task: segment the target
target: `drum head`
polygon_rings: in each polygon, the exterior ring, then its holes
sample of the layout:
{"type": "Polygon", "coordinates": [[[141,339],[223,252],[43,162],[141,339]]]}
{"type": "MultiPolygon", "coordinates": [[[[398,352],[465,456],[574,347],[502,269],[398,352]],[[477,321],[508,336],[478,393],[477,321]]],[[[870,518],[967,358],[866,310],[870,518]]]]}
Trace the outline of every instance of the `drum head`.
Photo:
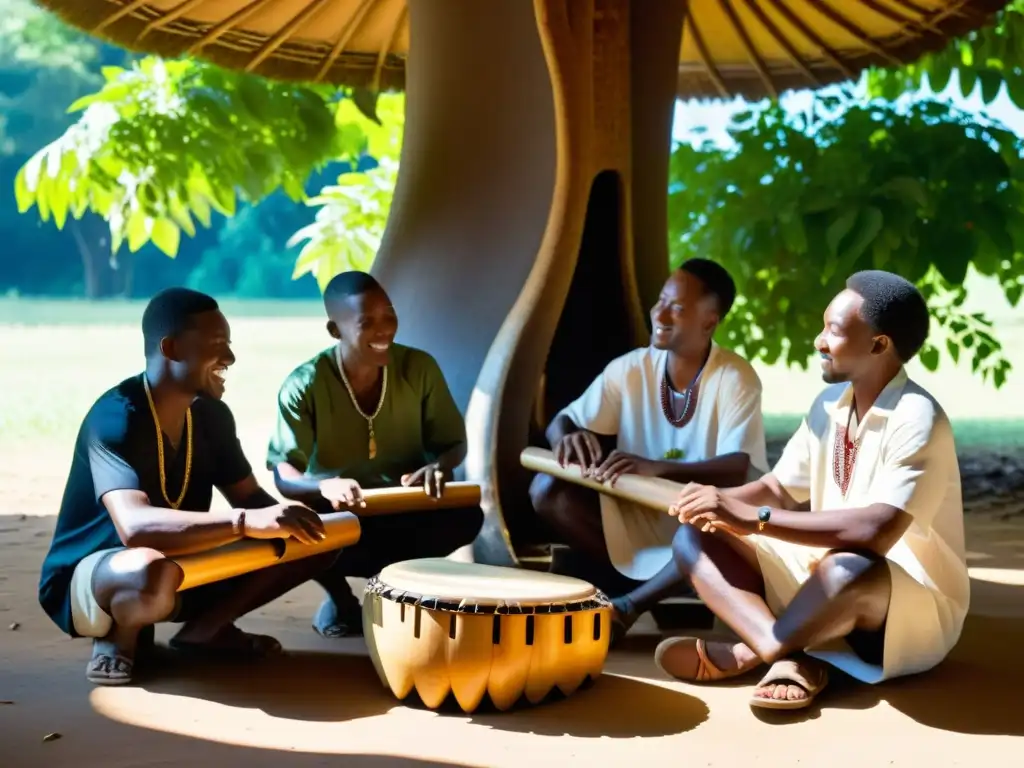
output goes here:
{"type": "Polygon", "coordinates": [[[525,606],[576,602],[594,598],[598,593],[594,586],[582,580],[553,574],[514,568],[453,561],[439,558],[410,560],[387,566],[378,576],[379,581],[395,589],[445,601],[474,603],[480,605],[519,604],[525,606]]]}

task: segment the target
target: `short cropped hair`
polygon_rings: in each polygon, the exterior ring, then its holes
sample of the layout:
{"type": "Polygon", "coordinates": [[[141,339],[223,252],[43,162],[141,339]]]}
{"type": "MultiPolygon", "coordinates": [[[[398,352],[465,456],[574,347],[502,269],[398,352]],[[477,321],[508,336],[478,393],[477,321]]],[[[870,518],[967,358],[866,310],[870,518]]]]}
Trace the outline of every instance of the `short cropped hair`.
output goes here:
{"type": "Polygon", "coordinates": [[[736,286],[728,271],[719,264],[711,260],[700,258],[693,258],[686,261],[681,265],[680,269],[696,277],[703,283],[706,292],[715,296],[717,300],[720,317],[724,318],[731,309],[736,297],[736,286]]]}
{"type": "Polygon", "coordinates": [[[191,289],[180,287],[172,287],[159,292],[152,297],[144,311],[142,319],[142,326],[145,353],[147,357],[158,351],[162,338],[175,337],[192,327],[195,315],[220,309],[218,303],[212,296],[191,289]]]}
{"type": "Polygon", "coordinates": [[[340,302],[350,297],[363,295],[373,290],[383,290],[379,282],[370,274],[362,271],[353,270],[340,273],[332,278],[324,290],[323,297],[325,307],[329,310],[340,302]]]}
{"type": "Polygon", "coordinates": [[[899,358],[905,363],[912,359],[920,350],[928,337],[930,317],[926,301],[915,285],[901,276],[881,270],[866,270],[854,274],[847,279],[846,287],[860,295],[863,299],[860,315],[876,333],[886,335],[892,340],[899,358]]]}

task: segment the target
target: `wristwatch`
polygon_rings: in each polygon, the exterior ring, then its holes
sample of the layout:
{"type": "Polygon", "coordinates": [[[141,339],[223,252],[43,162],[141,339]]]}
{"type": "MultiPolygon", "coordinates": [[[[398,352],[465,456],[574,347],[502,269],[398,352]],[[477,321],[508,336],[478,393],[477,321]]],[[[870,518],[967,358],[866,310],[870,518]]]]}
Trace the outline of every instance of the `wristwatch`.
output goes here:
{"type": "Polygon", "coordinates": [[[769,522],[771,514],[771,508],[768,506],[762,506],[757,509],[758,527],[758,532],[763,531],[767,523],[769,522]]]}

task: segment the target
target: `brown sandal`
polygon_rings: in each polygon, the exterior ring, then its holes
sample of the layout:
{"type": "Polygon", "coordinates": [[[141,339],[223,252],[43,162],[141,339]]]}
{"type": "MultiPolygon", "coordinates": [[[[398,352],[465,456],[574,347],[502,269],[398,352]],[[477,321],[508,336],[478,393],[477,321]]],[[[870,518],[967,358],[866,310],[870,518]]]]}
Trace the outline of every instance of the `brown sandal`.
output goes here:
{"type": "Polygon", "coordinates": [[[782,710],[795,710],[809,707],[828,684],[829,678],[827,669],[823,662],[806,663],[802,664],[794,659],[783,659],[772,665],[768,672],[755,688],[755,695],[751,695],[750,706],[756,708],[782,710]],[[782,685],[800,687],[807,695],[799,699],[778,699],[771,697],[756,696],[756,692],[770,685],[782,685]],[[809,670],[811,674],[805,674],[809,670]]]}
{"type": "Polygon", "coordinates": [[[720,669],[712,662],[707,654],[707,644],[704,639],[691,637],[672,637],[664,640],[656,647],[654,658],[656,665],[666,674],[675,679],[693,683],[702,682],[713,682],[738,677],[751,671],[755,667],[740,667],[734,670],[726,671],[720,669]],[[695,674],[688,677],[680,677],[666,669],[663,663],[664,656],[672,648],[691,643],[697,655],[698,662],[695,674]]]}

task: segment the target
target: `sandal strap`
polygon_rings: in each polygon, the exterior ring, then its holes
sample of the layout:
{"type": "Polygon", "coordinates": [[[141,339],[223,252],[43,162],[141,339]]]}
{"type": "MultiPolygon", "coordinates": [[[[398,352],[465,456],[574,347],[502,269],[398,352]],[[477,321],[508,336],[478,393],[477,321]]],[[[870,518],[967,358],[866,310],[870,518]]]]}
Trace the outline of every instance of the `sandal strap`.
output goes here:
{"type": "Polygon", "coordinates": [[[696,680],[703,681],[709,681],[713,679],[715,675],[722,677],[724,674],[710,659],[707,654],[706,642],[701,638],[695,639],[695,651],[698,657],[698,663],[695,675],[696,680]]]}
{"type": "Polygon", "coordinates": [[[733,677],[732,673],[724,672],[711,661],[707,653],[706,641],[702,638],[686,637],[674,637],[662,641],[658,646],[655,652],[655,663],[667,673],[662,663],[662,658],[670,649],[679,645],[692,643],[697,656],[697,666],[693,674],[689,679],[695,682],[704,682],[733,677]]]}
{"type": "Polygon", "coordinates": [[[98,672],[103,671],[131,673],[134,665],[134,660],[121,654],[104,654],[95,655],[90,661],[89,668],[89,672],[98,672]]]}
{"type": "Polygon", "coordinates": [[[780,684],[796,685],[804,689],[810,697],[820,692],[828,684],[828,673],[824,665],[802,665],[793,659],[783,659],[773,664],[766,674],[755,687],[762,688],[769,685],[780,684]],[[809,676],[801,670],[816,669],[816,674],[809,676]]]}

